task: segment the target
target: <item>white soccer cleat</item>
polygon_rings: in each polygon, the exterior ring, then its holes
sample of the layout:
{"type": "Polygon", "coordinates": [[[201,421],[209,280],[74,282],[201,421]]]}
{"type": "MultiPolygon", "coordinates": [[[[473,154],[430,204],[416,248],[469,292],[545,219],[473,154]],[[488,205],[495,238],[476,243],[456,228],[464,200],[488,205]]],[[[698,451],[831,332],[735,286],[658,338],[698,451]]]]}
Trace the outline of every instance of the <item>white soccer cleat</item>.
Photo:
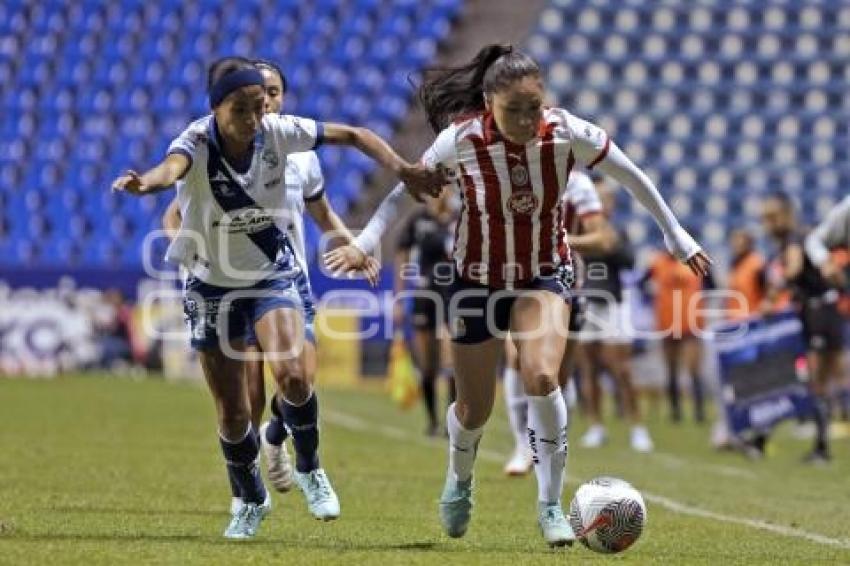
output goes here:
{"type": "Polygon", "coordinates": [[[318,520],[328,521],[337,519],[340,515],[340,504],[338,498],[329,481],[323,469],[320,468],[307,473],[294,472],[294,479],[304,494],[307,502],[309,512],[318,520]]]}
{"type": "Polygon", "coordinates": [[[505,474],[512,477],[518,477],[526,475],[531,471],[533,464],[531,453],[528,448],[517,446],[512,455],[505,465],[504,470],[505,474]]]}
{"type": "Polygon", "coordinates": [[[638,424],[631,429],[631,435],[630,439],[631,447],[634,451],[641,453],[648,453],[654,451],[654,445],[652,440],[646,427],[638,424]]]}
{"type": "Polygon", "coordinates": [[[270,423],[266,422],[261,427],[259,431],[262,450],[266,460],[268,478],[274,488],[278,491],[284,493],[290,491],[294,485],[293,472],[293,465],[285,443],[279,446],[269,443],[266,439],[266,430],[270,423]]]}
{"type": "Polygon", "coordinates": [[[572,546],[576,539],[576,536],[570,524],[566,518],[559,503],[538,503],[538,524],[545,541],[551,547],[555,547],[572,546]]]}
{"type": "MultiPolygon", "coordinates": [[[[231,516],[234,516],[238,514],[244,504],[243,498],[234,496],[231,500],[230,511],[231,516]]],[[[269,492],[267,490],[266,495],[264,502],[259,506],[264,509],[266,514],[271,511],[272,507],[272,502],[271,497],[269,492]]]]}
{"type": "Polygon", "coordinates": [[[607,434],[604,426],[600,424],[593,424],[582,437],[580,441],[580,445],[585,448],[600,448],[607,440],[607,434]]]}
{"type": "Polygon", "coordinates": [[[233,540],[244,540],[253,538],[256,534],[260,524],[268,513],[270,508],[270,500],[267,495],[266,501],[269,502],[268,508],[265,503],[259,505],[251,503],[243,503],[237,513],[233,515],[229,524],[224,533],[224,537],[233,540]]]}

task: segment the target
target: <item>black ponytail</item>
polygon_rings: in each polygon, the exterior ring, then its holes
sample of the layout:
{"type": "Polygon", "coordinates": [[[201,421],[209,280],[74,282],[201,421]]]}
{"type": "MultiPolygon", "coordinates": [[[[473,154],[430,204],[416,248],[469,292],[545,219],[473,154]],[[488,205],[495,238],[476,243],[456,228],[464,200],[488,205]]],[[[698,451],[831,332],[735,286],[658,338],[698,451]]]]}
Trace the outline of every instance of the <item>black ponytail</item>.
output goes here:
{"type": "Polygon", "coordinates": [[[540,68],[530,57],[508,45],[490,44],[481,49],[472,61],[462,66],[447,68],[433,68],[425,71],[423,81],[418,90],[419,100],[425,111],[430,125],[435,132],[439,132],[450,124],[453,119],[464,114],[483,110],[485,106],[485,94],[491,94],[528,75],[540,75],[540,68]]]}

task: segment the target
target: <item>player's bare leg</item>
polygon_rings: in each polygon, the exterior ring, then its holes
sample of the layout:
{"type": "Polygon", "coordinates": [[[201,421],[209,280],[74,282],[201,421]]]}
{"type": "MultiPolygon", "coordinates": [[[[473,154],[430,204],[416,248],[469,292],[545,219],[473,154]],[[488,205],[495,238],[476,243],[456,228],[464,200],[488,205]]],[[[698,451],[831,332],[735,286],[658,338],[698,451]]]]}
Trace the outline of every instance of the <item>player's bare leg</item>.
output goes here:
{"type": "Polygon", "coordinates": [[[448,408],[446,422],[449,439],[449,462],[446,481],[440,500],[440,519],[445,532],[453,538],[461,537],[466,533],[471,516],[472,505],[473,471],[478,444],[483,432],[483,427],[491,414],[495,397],[496,371],[503,347],[503,340],[492,338],[477,344],[453,344],[453,357],[455,368],[456,401],[448,408]]]}
{"type": "MultiPolygon", "coordinates": [[[[225,537],[235,539],[251,538],[255,535],[260,523],[270,508],[270,501],[262,481],[256,461],[260,449],[251,425],[250,402],[244,380],[244,367],[242,361],[229,358],[217,347],[200,353],[201,366],[215,403],[218,420],[221,448],[227,463],[228,473],[236,487],[242,503],[224,533],[225,537]]],[[[244,348],[241,341],[232,345],[237,352],[244,348]]]]}
{"type": "Polygon", "coordinates": [[[318,412],[318,400],[313,388],[314,372],[307,362],[308,343],[305,333],[304,316],[300,310],[289,308],[278,308],[265,313],[255,325],[258,338],[281,395],[278,401],[280,412],[287,427],[291,432],[296,455],[296,470],[293,477],[305,496],[310,513],[316,518],[322,520],[332,520],[338,518],[340,513],[339,501],[324,470],[320,466],[318,451],[319,441],[318,412]]]}
{"type": "Polygon", "coordinates": [[[560,367],[567,343],[569,308],[561,296],[547,291],[530,291],[520,296],[513,305],[511,320],[511,332],[518,351],[520,371],[529,404],[528,425],[529,443],[531,448],[538,485],[538,522],[546,542],[553,546],[571,545],[576,537],[562,510],[561,501],[567,453],[567,409],[558,381],[560,367]]]}

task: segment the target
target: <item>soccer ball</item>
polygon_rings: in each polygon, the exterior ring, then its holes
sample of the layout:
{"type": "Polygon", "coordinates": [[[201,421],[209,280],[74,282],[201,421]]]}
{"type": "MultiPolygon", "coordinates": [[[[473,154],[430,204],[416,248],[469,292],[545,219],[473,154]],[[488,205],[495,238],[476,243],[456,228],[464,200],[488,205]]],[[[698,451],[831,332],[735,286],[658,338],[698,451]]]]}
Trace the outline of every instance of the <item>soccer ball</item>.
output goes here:
{"type": "Polygon", "coordinates": [[[585,483],[579,487],[570,505],[569,519],[574,532],[584,545],[594,551],[602,553],[618,553],[630,547],[641,535],[647,516],[646,506],[640,493],[630,484],[623,480],[611,477],[597,477],[585,483]]]}

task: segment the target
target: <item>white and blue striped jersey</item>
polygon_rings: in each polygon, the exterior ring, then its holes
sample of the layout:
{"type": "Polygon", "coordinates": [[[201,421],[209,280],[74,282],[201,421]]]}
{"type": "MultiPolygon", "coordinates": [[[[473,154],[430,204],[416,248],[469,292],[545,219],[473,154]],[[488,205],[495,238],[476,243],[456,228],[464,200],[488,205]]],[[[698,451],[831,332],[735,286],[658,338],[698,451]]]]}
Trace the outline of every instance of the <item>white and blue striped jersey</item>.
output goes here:
{"type": "Polygon", "coordinates": [[[218,144],[214,117],[208,116],[195,121],[170,144],[169,153],[182,153],[191,160],[191,166],[177,187],[177,198],[182,217],[180,231],[169,248],[166,258],[184,266],[194,277],[213,285],[232,288],[249,286],[274,274],[291,252],[282,242],[300,221],[303,243],[303,222],[300,214],[288,204],[289,188],[300,185],[302,181],[288,178],[295,175],[295,169],[290,163],[293,154],[313,150],[322,140],[322,124],[304,118],[267,114],[255,139],[251,164],[243,174],[236,170],[223,157],[218,144]]]}

